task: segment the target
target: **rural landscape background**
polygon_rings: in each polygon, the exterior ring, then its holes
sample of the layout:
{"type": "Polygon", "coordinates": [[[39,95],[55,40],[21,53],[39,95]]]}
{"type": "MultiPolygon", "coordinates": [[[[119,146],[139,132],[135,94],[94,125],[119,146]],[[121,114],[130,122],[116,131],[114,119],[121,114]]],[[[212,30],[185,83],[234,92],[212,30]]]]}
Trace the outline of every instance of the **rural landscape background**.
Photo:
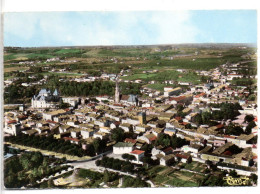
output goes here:
{"type": "Polygon", "coordinates": [[[257,97],[258,93],[257,79],[256,10],[217,10],[205,11],[191,11],[95,12],[71,12],[7,13],[5,19],[3,90],[4,110],[3,118],[4,150],[4,185],[6,189],[42,189],[107,188],[178,187],[257,186],[258,172],[258,138],[257,97]]]}

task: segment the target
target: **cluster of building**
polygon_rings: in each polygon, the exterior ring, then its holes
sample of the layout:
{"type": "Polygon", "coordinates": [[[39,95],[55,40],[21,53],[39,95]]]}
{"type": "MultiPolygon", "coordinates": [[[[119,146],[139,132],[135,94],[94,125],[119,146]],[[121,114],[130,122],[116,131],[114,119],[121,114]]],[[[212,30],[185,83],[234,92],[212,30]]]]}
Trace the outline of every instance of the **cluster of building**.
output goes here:
{"type": "Polygon", "coordinates": [[[103,96],[95,96],[99,102],[89,102],[87,98],[69,97],[60,97],[58,91],[51,92],[50,90],[43,89],[36,95],[32,98],[31,107],[22,111],[17,111],[5,112],[4,133],[11,135],[17,135],[20,133],[31,135],[47,136],[52,133],[56,139],[63,139],[72,143],[81,144],[83,149],[88,149],[88,145],[92,143],[95,138],[106,139],[111,141],[111,133],[113,129],[118,128],[123,129],[125,133],[129,133],[134,134],[129,138],[124,139],[124,141],[116,143],[113,147],[114,154],[130,154],[136,157],[134,162],[141,163],[145,153],[142,149],[146,144],[153,144],[158,138],[160,134],[166,134],[170,136],[175,136],[186,140],[191,143],[176,149],[169,147],[155,146],[152,150],[151,155],[153,160],[159,160],[161,165],[169,165],[177,161],[187,162],[189,160],[197,161],[203,163],[208,160],[217,163],[219,169],[235,169],[239,174],[248,175],[256,172],[257,156],[257,145],[253,140],[257,134],[258,130],[257,124],[256,101],[236,100],[236,97],[246,97],[248,93],[248,87],[232,87],[229,82],[229,78],[234,77],[229,74],[224,78],[219,67],[209,72],[205,71],[199,73],[205,75],[209,75],[213,78],[209,83],[194,86],[192,84],[187,91],[180,87],[165,87],[164,92],[156,91],[143,87],[140,92],[149,96],[144,98],[136,95],[120,95],[119,80],[116,76],[102,74],[103,79],[112,79],[116,81],[115,97],[103,96]],[[209,103],[238,102],[241,106],[240,114],[236,119],[228,121],[217,121],[218,125],[210,126],[203,124],[199,125],[194,122],[195,116],[204,111],[212,112],[216,110],[208,105],[209,103]],[[239,136],[231,135],[225,135],[223,132],[227,126],[227,122],[240,126],[245,130],[248,124],[244,121],[245,115],[252,115],[256,124],[249,135],[243,134],[239,136]],[[70,104],[70,108],[64,109],[57,109],[57,104],[60,100],[70,104]],[[177,116],[177,109],[178,105],[184,106],[183,112],[185,116],[177,116]],[[237,146],[243,150],[238,153],[232,153],[232,147],[237,146]],[[43,110],[47,108],[51,110],[43,110]]]}

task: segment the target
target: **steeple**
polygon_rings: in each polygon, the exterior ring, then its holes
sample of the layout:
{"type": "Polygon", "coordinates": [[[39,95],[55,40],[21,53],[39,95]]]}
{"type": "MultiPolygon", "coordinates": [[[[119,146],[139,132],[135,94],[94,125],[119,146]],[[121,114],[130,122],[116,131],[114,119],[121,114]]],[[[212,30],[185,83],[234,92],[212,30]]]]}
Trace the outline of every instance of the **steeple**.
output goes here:
{"type": "Polygon", "coordinates": [[[116,78],[116,82],[115,95],[115,103],[119,103],[120,101],[120,93],[119,88],[118,75],[116,78]]]}

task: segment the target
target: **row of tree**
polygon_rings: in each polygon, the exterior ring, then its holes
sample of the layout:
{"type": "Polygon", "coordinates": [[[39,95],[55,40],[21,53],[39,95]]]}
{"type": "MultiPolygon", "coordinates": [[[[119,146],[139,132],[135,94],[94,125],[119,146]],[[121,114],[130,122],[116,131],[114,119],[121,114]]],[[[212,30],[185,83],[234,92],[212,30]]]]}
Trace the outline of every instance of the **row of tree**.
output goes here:
{"type": "Polygon", "coordinates": [[[104,157],[100,160],[97,160],[96,163],[97,166],[103,166],[103,167],[112,169],[125,172],[129,172],[132,173],[136,171],[133,169],[137,166],[128,161],[125,161],[121,160],[108,157],[104,157]]]}
{"type": "Polygon", "coordinates": [[[84,150],[78,145],[70,143],[70,141],[66,141],[62,139],[56,139],[52,137],[54,136],[40,136],[20,134],[21,135],[7,137],[5,138],[5,142],[10,142],[16,144],[32,147],[56,152],[80,157],[89,154],[84,150]]]}
{"type": "Polygon", "coordinates": [[[17,156],[12,157],[4,161],[4,184],[6,188],[19,188],[23,186],[27,186],[29,183],[33,185],[36,183],[36,180],[40,180],[41,178],[46,177],[57,172],[62,172],[60,171],[65,170],[70,166],[65,166],[55,165],[51,168],[50,164],[54,164],[56,161],[60,163],[59,159],[57,159],[45,157],[39,152],[23,152],[19,157],[17,156]]]}

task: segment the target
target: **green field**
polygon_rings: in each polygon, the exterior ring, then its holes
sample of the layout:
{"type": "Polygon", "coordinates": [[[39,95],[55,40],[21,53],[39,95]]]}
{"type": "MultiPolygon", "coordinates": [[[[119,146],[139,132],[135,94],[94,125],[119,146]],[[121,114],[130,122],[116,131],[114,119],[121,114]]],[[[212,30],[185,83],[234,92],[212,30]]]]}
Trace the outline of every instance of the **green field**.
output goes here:
{"type": "Polygon", "coordinates": [[[197,175],[193,173],[181,171],[176,171],[172,168],[171,167],[159,166],[155,166],[148,170],[148,175],[152,177],[151,179],[154,183],[155,184],[160,187],[163,187],[168,185],[174,187],[196,187],[200,185],[196,182],[198,182],[204,178],[205,177],[201,175],[197,175]]]}
{"type": "Polygon", "coordinates": [[[154,84],[148,84],[144,86],[155,90],[161,91],[164,91],[164,87],[169,86],[175,87],[175,85],[171,85],[165,84],[156,83],[154,84]]]}
{"type": "Polygon", "coordinates": [[[152,78],[156,75],[158,74],[153,73],[147,74],[141,73],[143,74],[136,74],[124,77],[121,78],[124,80],[137,80],[135,79],[147,80],[148,78],[152,78]]]}

